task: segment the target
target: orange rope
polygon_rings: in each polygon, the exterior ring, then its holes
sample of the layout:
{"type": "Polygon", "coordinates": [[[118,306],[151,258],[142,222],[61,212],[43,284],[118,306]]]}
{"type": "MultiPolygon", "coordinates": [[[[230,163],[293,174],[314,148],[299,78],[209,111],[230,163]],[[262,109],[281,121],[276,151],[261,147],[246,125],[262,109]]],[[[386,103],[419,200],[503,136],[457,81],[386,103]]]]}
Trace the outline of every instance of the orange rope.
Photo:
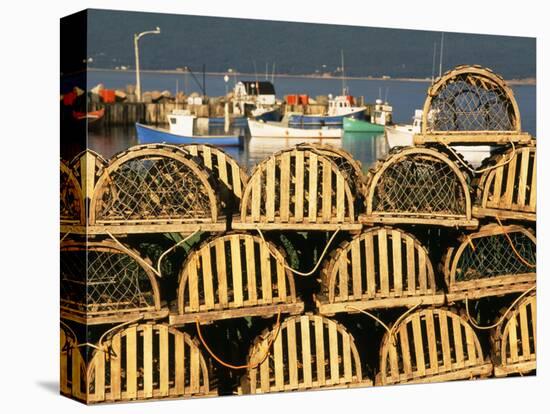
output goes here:
{"type": "Polygon", "coordinates": [[[528,261],[522,256],[520,254],[515,247],[512,240],[507,231],[505,231],[501,221],[499,217],[497,216],[496,215],[496,219],[509,243],[514,253],[520,261],[530,268],[536,268],[536,264],[533,264],[528,261]]]}
{"type": "Polygon", "coordinates": [[[276,330],[275,335],[273,335],[269,338],[268,343],[267,349],[265,354],[256,364],[234,365],[223,361],[220,357],[215,354],[207,344],[202,335],[198,318],[195,320],[197,332],[200,340],[202,344],[213,359],[223,366],[228,368],[237,370],[242,369],[253,369],[263,363],[270,353],[271,346],[275,340],[278,336],[280,329],[280,318],[281,314],[280,309],[277,316],[276,326],[276,330]]]}

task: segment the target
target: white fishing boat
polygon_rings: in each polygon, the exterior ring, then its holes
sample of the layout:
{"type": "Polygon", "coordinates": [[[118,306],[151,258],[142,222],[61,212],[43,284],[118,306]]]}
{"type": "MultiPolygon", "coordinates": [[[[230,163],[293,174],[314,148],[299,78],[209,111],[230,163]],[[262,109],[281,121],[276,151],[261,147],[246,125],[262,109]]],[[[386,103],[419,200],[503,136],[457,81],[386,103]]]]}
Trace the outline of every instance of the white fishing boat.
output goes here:
{"type": "Polygon", "coordinates": [[[248,119],[248,124],[251,136],[254,138],[290,138],[317,139],[321,138],[338,139],[342,137],[343,130],[340,128],[334,128],[324,127],[312,129],[313,128],[299,128],[289,127],[287,122],[267,122],[248,119]]]}
{"type": "MultiPolygon", "coordinates": [[[[412,146],[414,145],[414,135],[421,132],[423,110],[416,109],[412,124],[385,126],[385,133],[389,148],[399,147],[412,146]]],[[[491,155],[492,146],[486,145],[476,145],[472,146],[450,145],[451,148],[463,156],[465,160],[475,168],[479,167],[484,160],[491,155]]]]}

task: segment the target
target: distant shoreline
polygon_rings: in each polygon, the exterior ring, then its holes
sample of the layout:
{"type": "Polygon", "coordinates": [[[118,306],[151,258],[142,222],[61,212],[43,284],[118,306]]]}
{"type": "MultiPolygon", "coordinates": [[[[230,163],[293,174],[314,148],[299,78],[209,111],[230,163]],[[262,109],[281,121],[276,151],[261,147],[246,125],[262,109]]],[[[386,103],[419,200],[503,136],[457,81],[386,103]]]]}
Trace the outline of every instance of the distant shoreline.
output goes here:
{"type": "MultiPolygon", "coordinates": [[[[431,83],[431,78],[388,77],[360,76],[346,76],[346,80],[363,80],[386,81],[411,82],[431,83]]],[[[297,78],[310,79],[333,80],[340,80],[342,77],[329,75],[299,74],[275,74],[274,78],[297,78]]],[[[262,74],[234,72],[230,73],[226,72],[206,72],[206,75],[217,76],[222,76],[226,75],[230,76],[247,77],[257,77],[261,82],[262,74]]],[[[521,79],[504,79],[510,85],[536,85],[536,78],[525,78],[521,79]]],[[[185,73],[183,70],[166,69],[164,70],[141,70],[140,73],[165,74],[177,74],[181,75],[185,73]]],[[[133,69],[127,70],[122,70],[103,68],[88,68],[87,71],[100,72],[133,73],[133,69]]]]}

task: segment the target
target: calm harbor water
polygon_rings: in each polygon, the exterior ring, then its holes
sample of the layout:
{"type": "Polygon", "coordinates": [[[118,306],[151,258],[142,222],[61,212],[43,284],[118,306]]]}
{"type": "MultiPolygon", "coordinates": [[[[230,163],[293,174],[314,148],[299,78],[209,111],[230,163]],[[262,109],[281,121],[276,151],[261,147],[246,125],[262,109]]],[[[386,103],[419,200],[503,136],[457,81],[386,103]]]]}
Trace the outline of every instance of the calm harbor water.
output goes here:
{"type": "MultiPolygon", "coordinates": [[[[353,96],[364,96],[366,102],[372,102],[379,97],[387,99],[393,107],[394,121],[398,123],[410,123],[414,110],[423,106],[429,82],[417,81],[377,80],[362,80],[352,79],[345,82],[353,96]]],[[[372,163],[386,154],[388,149],[384,134],[356,133],[346,133],[342,140],[324,140],[324,142],[339,146],[350,152],[354,157],[363,163],[363,168],[368,168],[372,163]]],[[[342,83],[340,79],[315,79],[307,78],[275,77],[275,86],[278,98],[282,98],[288,94],[306,94],[314,98],[319,95],[337,94],[341,91],[342,83]]],[[[89,132],[88,140],[90,148],[107,157],[138,143],[134,127],[111,127],[89,132]]],[[[244,168],[250,169],[258,162],[274,152],[303,141],[283,139],[276,140],[254,139],[247,137],[243,148],[227,148],[227,152],[234,156],[244,168]]],[[[200,89],[190,75],[155,73],[142,73],[142,90],[170,90],[173,94],[177,90],[183,90],[188,94],[200,89]]],[[[522,129],[536,136],[536,87],[532,85],[513,85],[512,89],[518,103],[522,119],[522,129]]],[[[88,75],[88,86],[92,87],[101,82],[107,88],[122,88],[135,82],[134,72],[98,71],[90,71],[88,75]]],[[[225,94],[227,88],[232,89],[235,81],[232,77],[226,86],[222,75],[207,75],[206,80],[206,91],[209,96],[220,96],[225,94]]],[[[211,129],[211,133],[222,132],[211,129]]]]}

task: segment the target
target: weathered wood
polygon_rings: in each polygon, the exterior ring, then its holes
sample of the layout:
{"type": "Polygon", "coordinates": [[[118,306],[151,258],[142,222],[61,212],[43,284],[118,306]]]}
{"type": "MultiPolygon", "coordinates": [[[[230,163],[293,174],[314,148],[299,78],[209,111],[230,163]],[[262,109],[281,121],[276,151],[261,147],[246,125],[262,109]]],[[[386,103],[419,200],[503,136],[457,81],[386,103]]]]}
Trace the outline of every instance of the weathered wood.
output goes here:
{"type": "Polygon", "coordinates": [[[377,227],[365,231],[348,242],[343,243],[331,253],[329,259],[321,269],[321,294],[315,299],[320,313],[329,315],[339,312],[354,312],[358,309],[365,309],[410,306],[421,304],[444,304],[444,293],[437,292],[435,283],[434,270],[425,248],[412,236],[399,229],[377,227]],[[374,245],[378,246],[378,258],[374,256],[374,245]],[[388,263],[392,263],[391,269],[388,263]]]}
{"type": "MultiPolygon", "coordinates": [[[[282,322],[279,328],[276,326],[260,335],[252,346],[249,353],[249,361],[261,360],[269,350],[269,355],[259,367],[250,367],[245,375],[250,383],[250,393],[255,394],[282,391],[363,386],[373,385],[369,378],[363,378],[361,361],[353,338],[341,324],[320,316],[308,314],[288,318],[282,322]],[[256,375],[259,369],[261,375],[256,375]]],[[[242,387],[239,392],[244,393],[242,387]]]]}
{"type": "Polygon", "coordinates": [[[234,233],[208,240],[190,254],[180,272],[177,305],[179,313],[170,315],[170,324],[194,323],[197,318],[201,322],[209,322],[214,320],[248,316],[271,316],[279,312],[293,314],[302,313],[304,304],[297,298],[293,274],[284,268],[286,261],[285,256],[272,244],[252,235],[234,233]],[[217,295],[213,290],[214,285],[218,287],[217,295]],[[247,258],[245,263],[241,257],[247,258]],[[231,291],[227,286],[232,286],[231,291]]]}
{"type": "Polygon", "coordinates": [[[490,158],[486,165],[499,165],[485,172],[479,179],[474,182],[477,197],[473,210],[473,215],[477,217],[497,217],[503,219],[536,221],[536,143],[532,142],[529,146],[520,147],[515,149],[515,157],[513,148],[490,158]]]}
{"type": "Polygon", "coordinates": [[[137,318],[152,319],[167,317],[168,309],[161,306],[159,287],[156,277],[146,264],[151,264],[141,257],[137,251],[129,248],[123,248],[111,240],[79,242],[66,240],[61,243],[61,312],[63,318],[89,325],[126,322],[137,318]]]}
{"type": "Polygon", "coordinates": [[[525,291],[536,284],[536,237],[526,228],[516,225],[500,226],[496,224],[491,224],[483,227],[475,233],[464,235],[455,246],[450,247],[445,254],[443,269],[448,292],[447,299],[451,301],[466,299],[476,299],[484,297],[525,291]]]}
{"type": "Polygon", "coordinates": [[[413,312],[400,321],[398,326],[392,328],[395,338],[390,337],[387,332],[384,336],[380,350],[380,371],[376,378],[376,385],[384,385],[400,383],[435,382],[462,379],[468,379],[481,376],[488,376],[492,371],[493,365],[484,358],[480,343],[472,327],[458,315],[444,309],[427,309],[413,312]],[[410,362],[413,356],[416,362],[413,367],[410,362]],[[455,355],[455,363],[452,362],[451,354],[455,355]],[[412,338],[408,335],[408,331],[413,332],[412,338]],[[397,356],[397,362],[391,360],[397,356]],[[466,344],[466,353],[463,349],[466,344]]]}
{"type": "Polygon", "coordinates": [[[175,397],[210,396],[218,394],[216,389],[211,387],[211,381],[208,362],[203,356],[197,344],[188,334],[162,324],[142,323],[116,330],[104,343],[105,350],[114,349],[115,343],[118,352],[114,352],[110,355],[102,350],[97,350],[90,361],[88,381],[88,403],[140,400],[154,398],[175,397]],[[109,368],[107,376],[105,370],[97,369],[103,364],[109,368]],[[125,361],[123,372],[120,367],[120,361],[125,361]],[[142,351],[142,356],[138,357],[138,349],[142,351]],[[189,373],[184,370],[186,366],[190,367],[189,373]],[[157,365],[154,361],[161,361],[157,365]],[[174,358],[168,357],[175,354],[174,358]]]}
{"type": "Polygon", "coordinates": [[[461,65],[447,72],[433,83],[429,88],[423,108],[423,115],[421,133],[414,136],[415,146],[427,143],[494,143],[525,142],[531,139],[529,135],[521,132],[521,120],[518,106],[513,93],[502,77],[496,74],[489,69],[476,65],[461,65]]]}
{"type": "Polygon", "coordinates": [[[359,218],[365,224],[385,223],[402,224],[424,224],[451,227],[477,227],[477,220],[471,216],[471,196],[466,174],[444,153],[431,148],[417,147],[408,147],[393,151],[383,160],[379,161],[367,174],[367,184],[365,188],[366,213],[359,218]]]}
{"type": "Polygon", "coordinates": [[[504,318],[504,320],[491,332],[492,354],[494,366],[494,372],[495,376],[505,376],[516,373],[525,374],[537,369],[536,368],[536,293],[532,292],[517,303],[504,318]]]}
{"type": "Polygon", "coordinates": [[[81,400],[86,398],[86,367],[84,359],[78,347],[78,341],[71,330],[62,324],[60,330],[60,392],[65,395],[74,397],[81,400]]]}
{"type": "Polygon", "coordinates": [[[360,195],[356,189],[359,185],[356,178],[361,172],[356,172],[356,164],[351,162],[351,156],[344,156],[342,151],[319,145],[300,145],[279,152],[266,159],[256,166],[252,173],[243,193],[240,218],[233,221],[232,225],[233,229],[281,229],[334,230],[337,228],[358,229],[362,226],[357,221],[357,202],[360,195]]]}

